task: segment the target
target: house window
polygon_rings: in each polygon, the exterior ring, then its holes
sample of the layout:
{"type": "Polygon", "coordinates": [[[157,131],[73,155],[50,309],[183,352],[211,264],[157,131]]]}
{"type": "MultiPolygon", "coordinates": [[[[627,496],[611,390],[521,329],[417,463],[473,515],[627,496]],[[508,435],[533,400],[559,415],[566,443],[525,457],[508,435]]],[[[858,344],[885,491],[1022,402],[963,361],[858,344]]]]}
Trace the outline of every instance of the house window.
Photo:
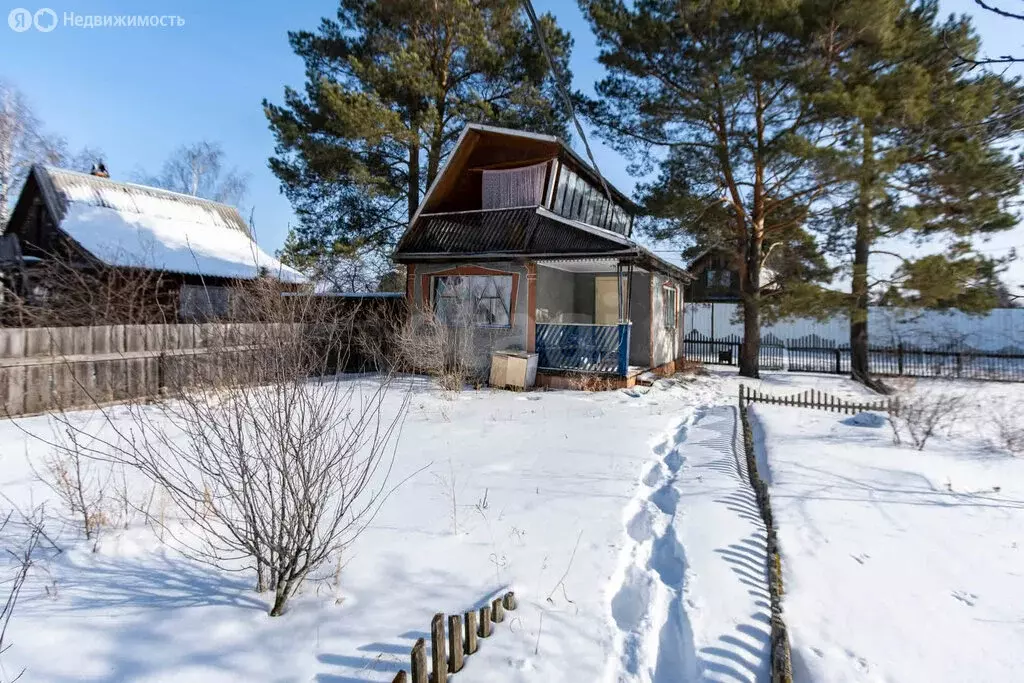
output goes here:
{"type": "Polygon", "coordinates": [[[193,285],[182,285],[179,295],[179,315],[182,320],[191,321],[204,321],[228,317],[230,310],[230,293],[227,287],[193,285]]]}
{"type": "Polygon", "coordinates": [[[511,321],[512,275],[454,275],[434,277],[434,310],[438,318],[448,326],[510,327],[511,321]]]}
{"type": "Polygon", "coordinates": [[[674,286],[666,286],[663,290],[663,318],[665,327],[669,329],[675,329],[677,322],[677,315],[676,290],[674,286]]]}
{"type": "Polygon", "coordinates": [[[733,272],[726,268],[710,268],[705,271],[705,284],[708,289],[730,289],[733,283],[733,272]]]}

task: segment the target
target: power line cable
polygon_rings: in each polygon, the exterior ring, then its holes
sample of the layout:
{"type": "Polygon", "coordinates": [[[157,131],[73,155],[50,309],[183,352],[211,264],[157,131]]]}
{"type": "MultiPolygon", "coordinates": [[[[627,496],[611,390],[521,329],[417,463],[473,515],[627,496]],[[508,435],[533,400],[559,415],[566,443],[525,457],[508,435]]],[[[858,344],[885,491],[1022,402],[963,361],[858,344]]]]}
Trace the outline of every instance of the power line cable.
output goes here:
{"type": "Polygon", "coordinates": [[[554,81],[586,150],[587,155],[600,181],[606,197],[610,203],[614,203],[610,194],[609,188],[598,166],[586,137],[585,133],[576,115],[571,97],[563,84],[561,74],[545,40],[536,13],[530,0],[523,0],[523,6],[530,20],[535,34],[539,42],[553,76],[554,81]]]}

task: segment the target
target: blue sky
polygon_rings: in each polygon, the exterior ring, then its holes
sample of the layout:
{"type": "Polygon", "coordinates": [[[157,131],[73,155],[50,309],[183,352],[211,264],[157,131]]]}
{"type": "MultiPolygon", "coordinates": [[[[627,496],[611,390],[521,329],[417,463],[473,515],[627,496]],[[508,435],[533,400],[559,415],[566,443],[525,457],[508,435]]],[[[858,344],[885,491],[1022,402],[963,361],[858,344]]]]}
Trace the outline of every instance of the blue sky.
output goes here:
{"type": "MultiPolygon", "coordinates": [[[[181,144],[205,139],[222,143],[230,163],[252,176],[247,204],[254,208],[258,241],[268,250],[281,246],[293,215],[266,163],[274,144],[260,105],[264,97],[280,102],[285,84],[302,87],[303,66],[287,45],[287,30],[316,27],[321,16],[334,16],[335,0],[254,0],[250,2],[207,0],[147,1],[95,0],[4,0],[0,7],[0,19],[18,6],[34,11],[49,6],[60,16],[69,11],[82,15],[177,15],[186,21],[181,28],[111,28],[89,29],[60,26],[50,33],[16,33],[0,23],[0,78],[14,83],[26,96],[49,131],[65,136],[73,148],[87,145],[101,148],[114,178],[130,179],[137,170],[156,171],[169,153],[181,144]]],[[[575,39],[572,66],[576,86],[588,89],[601,74],[596,47],[574,0],[533,0],[539,12],[551,11],[575,39]]],[[[1024,53],[1018,24],[1008,24],[977,10],[972,0],[945,0],[943,10],[976,14],[977,24],[989,53],[1024,53]]],[[[637,180],[627,174],[625,161],[591,137],[600,170],[623,191],[631,192],[637,180]]],[[[985,247],[997,251],[1024,244],[1024,231],[1020,228],[985,247]]],[[[1011,279],[1024,283],[1024,267],[1018,264],[1011,279]]]]}

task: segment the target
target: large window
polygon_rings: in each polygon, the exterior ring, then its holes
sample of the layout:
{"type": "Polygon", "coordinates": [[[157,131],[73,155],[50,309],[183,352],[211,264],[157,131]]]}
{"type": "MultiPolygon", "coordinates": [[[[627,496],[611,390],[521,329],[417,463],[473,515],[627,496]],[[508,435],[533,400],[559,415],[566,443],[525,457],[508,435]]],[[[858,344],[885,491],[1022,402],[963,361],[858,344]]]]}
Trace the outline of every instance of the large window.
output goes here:
{"type": "Polygon", "coordinates": [[[433,277],[434,287],[434,310],[439,319],[449,326],[506,327],[511,326],[512,275],[454,275],[433,277]]]}
{"type": "Polygon", "coordinates": [[[675,329],[677,322],[677,313],[676,290],[674,286],[667,286],[662,289],[663,299],[663,318],[665,327],[669,329],[675,329]]]}
{"type": "Polygon", "coordinates": [[[602,188],[593,185],[563,164],[559,173],[557,189],[552,209],[562,216],[614,231],[628,236],[630,224],[630,216],[619,206],[609,202],[602,188]]]}

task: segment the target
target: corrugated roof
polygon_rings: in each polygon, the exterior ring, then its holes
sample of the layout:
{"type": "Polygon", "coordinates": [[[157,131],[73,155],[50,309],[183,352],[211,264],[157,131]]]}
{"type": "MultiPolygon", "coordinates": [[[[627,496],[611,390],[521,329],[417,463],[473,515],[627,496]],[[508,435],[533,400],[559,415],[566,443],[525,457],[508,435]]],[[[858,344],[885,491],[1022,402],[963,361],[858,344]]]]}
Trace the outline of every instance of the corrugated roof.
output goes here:
{"type": "Polygon", "coordinates": [[[49,166],[36,166],[36,171],[44,193],[50,194],[59,218],[63,218],[70,203],[82,204],[112,209],[122,213],[134,213],[178,220],[185,219],[195,223],[236,230],[252,238],[248,226],[235,207],[193,196],[147,186],[117,181],[111,179],[49,166]]]}
{"type": "Polygon", "coordinates": [[[250,279],[265,274],[284,281],[303,282],[303,276],[260,248],[238,211],[233,207],[192,196],[51,167],[34,166],[33,173],[44,199],[60,230],[91,254],[108,265],[140,268],[227,278],[250,279]]]}
{"type": "Polygon", "coordinates": [[[432,256],[487,254],[529,255],[534,254],[594,254],[628,252],[635,251],[635,245],[617,235],[605,236],[542,213],[535,207],[516,208],[421,215],[402,239],[394,256],[399,261],[412,256],[428,254],[432,256]]]}

